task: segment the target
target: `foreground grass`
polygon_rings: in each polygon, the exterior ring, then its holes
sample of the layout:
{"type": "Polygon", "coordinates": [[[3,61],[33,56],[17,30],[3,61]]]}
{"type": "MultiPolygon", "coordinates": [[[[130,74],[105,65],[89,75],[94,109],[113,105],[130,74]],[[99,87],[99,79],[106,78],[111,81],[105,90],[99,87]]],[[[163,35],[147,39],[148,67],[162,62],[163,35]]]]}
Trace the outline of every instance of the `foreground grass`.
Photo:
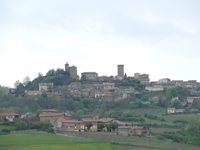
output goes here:
{"type": "Polygon", "coordinates": [[[144,138],[132,137],[115,136],[99,135],[95,135],[91,134],[86,136],[84,135],[77,137],[68,137],[59,135],[49,134],[10,134],[8,135],[0,135],[0,149],[3,150],[33,150],[37,149],[40,150],[124,150],[122,149],[130,150],[134,149],[135,150],[158,150],[156,149],[165,150],[195,150],[199,149],[199,148],[195,146],[163,141],[156,140],[144,138]]]}
{"type": "Polygon", "coordinates": [[[31,150],[35,149],[48,150],[62,150],[66,149],[73,150],[91,150],[98,150],[103,149],[107,150],[112,149],[113,146],[108,143],[104,142],[102,142],[102,140],[91,139],[87,138],[75,138],[57,135],[51,134],[50,135],[44,134],[10,134],[8,135],[1,135],[0,138],[0,149],[3,150],[19,150],[17,149],[24,150],[31,150]]]}

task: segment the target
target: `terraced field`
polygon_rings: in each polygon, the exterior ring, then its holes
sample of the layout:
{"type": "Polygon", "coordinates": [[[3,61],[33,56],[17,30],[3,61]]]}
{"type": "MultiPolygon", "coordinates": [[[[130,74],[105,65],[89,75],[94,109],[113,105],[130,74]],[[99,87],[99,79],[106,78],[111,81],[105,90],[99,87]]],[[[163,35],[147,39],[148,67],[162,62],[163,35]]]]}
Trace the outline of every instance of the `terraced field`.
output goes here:
{"type": "Polygon", "coordinates": [[[183,119],[189,121],[190,118],[194,118],[200,120],[200,115],[196,114],[176,114],[172,115],[165,115],[161,117],[163,118],[167,121],[169,122],[173,122],[175,120],[183,119]]]}

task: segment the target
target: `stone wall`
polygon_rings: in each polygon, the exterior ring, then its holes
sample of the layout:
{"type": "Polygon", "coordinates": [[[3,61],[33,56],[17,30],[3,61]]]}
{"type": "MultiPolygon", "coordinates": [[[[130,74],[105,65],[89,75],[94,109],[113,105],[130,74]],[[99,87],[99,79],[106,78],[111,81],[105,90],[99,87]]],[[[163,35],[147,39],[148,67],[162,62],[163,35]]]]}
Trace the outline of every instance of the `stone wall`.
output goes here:
{"type": "Polygon", "coordinates": [[[83,132],[69,131],[64,131],[66,132],[60,131],[56,131],[56,133],[62,134],[75,135],[89,135],[93,134],[98,135],[117,135],[117,133],[113,132],[83,132]]]}
{"type": "Polygon", "coordinates": [[[35,129],[31,129],[29,130],[24,130],[12,131],[10,132],[11,134],[16,133],[26,133],[38,131],[35,129]]]}

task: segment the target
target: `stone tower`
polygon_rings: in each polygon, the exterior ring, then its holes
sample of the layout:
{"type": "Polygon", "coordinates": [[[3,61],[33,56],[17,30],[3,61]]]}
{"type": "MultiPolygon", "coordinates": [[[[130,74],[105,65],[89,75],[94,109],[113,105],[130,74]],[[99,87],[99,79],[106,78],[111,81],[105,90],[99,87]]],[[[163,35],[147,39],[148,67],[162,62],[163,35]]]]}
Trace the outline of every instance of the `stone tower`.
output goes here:
{"type": "Polygon", "coordinates": [[[124,65],[118,65],[118,76],[122,76],[120,77],[124,78],[124,65]]]}
{"type": "Polygon", "coordinates": [[[66,72],[69,71],[69,65],[67,61],[65,65],[65,70],[66,72]]]}

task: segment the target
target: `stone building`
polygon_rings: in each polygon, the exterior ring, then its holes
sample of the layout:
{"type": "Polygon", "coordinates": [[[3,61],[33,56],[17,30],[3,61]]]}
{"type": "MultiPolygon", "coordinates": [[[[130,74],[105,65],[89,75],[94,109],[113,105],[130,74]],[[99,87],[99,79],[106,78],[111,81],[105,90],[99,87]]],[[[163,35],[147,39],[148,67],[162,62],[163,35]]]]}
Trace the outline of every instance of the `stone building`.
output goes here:
{"type": "Polygon", "coordinates": [[[65,114],[63,113],[44,113],[39,115],[41,123],[42,122],[50,122],[53,126],[54,121],[57,119],[65,119],[65,114]]]}
{"type": "Polygon", "coordinates": [[[118,65],[118,76],[122,76],[120,77],[124,78],[124,65],[118,65]]]}
{"type": "Polygon", "coordinates": [[[48,91],[49,87],[52,89],[53,89],[53,83],[39,83],[39,90],[40,92],[43,88],[45,91],[48,91]]]}
{"type": "Polygon", "coordinates": [[[84,73],[85,74],[87,78],[85,79],[92,80],[96,80],[98,76],[98,73],[94,72],[83,72],[82,74],[81,72],[81,77],[84,73]]]}
{"type": "Polygon", "coordinates": [[[77,67],[76,66],[72,66],[70,67],[68,62],[66,62],[65,67],[65,72],[69,72],[71,77],[77,79],[75,80],[79,80],[79,76],[77,74],[77,67]]]}

